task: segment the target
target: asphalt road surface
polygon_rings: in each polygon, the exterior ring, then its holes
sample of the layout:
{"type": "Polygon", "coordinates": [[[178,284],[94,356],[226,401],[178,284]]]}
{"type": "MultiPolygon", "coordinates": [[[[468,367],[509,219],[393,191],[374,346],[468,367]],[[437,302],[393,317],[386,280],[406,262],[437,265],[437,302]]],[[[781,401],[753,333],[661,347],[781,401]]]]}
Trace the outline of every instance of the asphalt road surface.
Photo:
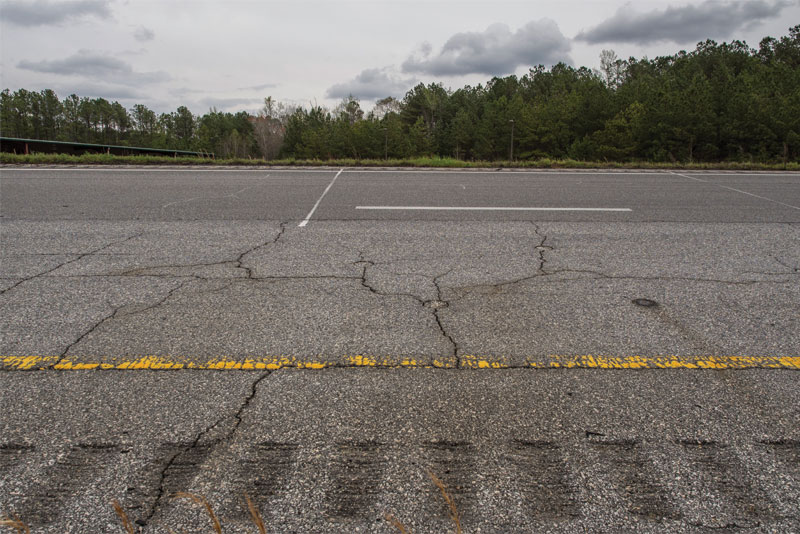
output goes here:
{"type": "Polygon", "coordinates": [[[0,189],[0,516],[20,518],[36,533],[125,532],[111,504],[115,499],[142,533],[213,532],[203,507],[175,494],[186,491],[207,498],[225,533],[257,533],[243,496],[251,497],[269,532],[401,532],[384,517],[389,514],[415,534],[456,532],[450,510],[429,473],[439,478],[454,503],[463,532],[800,532],[800,180],[798,173],[358,170],[352,169],[70,169],[1,167],[0,189]]]}

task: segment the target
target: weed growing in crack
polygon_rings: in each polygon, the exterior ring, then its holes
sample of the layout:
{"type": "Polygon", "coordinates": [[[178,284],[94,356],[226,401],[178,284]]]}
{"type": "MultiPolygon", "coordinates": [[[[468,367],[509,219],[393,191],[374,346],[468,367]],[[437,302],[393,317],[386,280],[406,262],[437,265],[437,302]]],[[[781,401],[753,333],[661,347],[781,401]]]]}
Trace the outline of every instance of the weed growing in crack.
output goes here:
{"type": "MultiPolygon", "coordinates": [[[[427,470],[428,475],[440,492],[448,508],[449,515],[455,527],[455,534],[463,534],[460,520],[460,516],[454,499],[447,489],[442,480],[431,471],[427,470]]],[[[187,492],[179,492],[172,496],[172,500],[186,499],[197,505],[203,506],[211,522],[215,534],[222,534],[222,526],[211,505],[205,497],[187,492]]],[[[244,498],[253,523],[258,530],[259,534],[266,534],[267,530],[258,508],[249,495],[245,493],[244,498]]],[[[121,505],[116,499],[111,502],[117,516],[121,522],[126,534],[136,534],[136,530],[121,505]]],[[[0,526],[6,526],[15,529],[18,534],[30,534],[30,529],[18,518],[10,519],[2,518],[0,522],[0,526]]],[[[384,518],[388,523],[397,529],[400,534],[411,534],[411,530],[401,522],[393,515],[385,512],[384,518]]],[[[164,526],[169,534],[174,534],[173,530],[164,526]]]]}
{"type": "Polygon", "coordinates": [[[133,526],[125,511],[121,506],[119,502],[116,499],[111,502],[114,510],[117,515],[122,523],[125,530],[127,534],[136,534],[133,526]]]}
{"type": "Polygon", "coordinates": [[[448,506],[451,520],[454,522],[456,530],[456,534],[462,534],[462,529],[461,527],[459,513],[453,498],[448,492],[443,482],[432,472],[429,469],[427,472],[429,476],[440,491],[444,499],[448,506]]]}
{"type": "Polygon", "coordinates": [[[387,522],[388,522],[393,526],[398,529],[401,534],[411,534],[410,530],[392,515],[387,512],[384,517],[387,522]]]}
{"type": "MultiPolygon", "coordinates": [[[[221,524],[214,511],[211,505],[205,497],[187,492],[177,492],[171,500],[186,499],[203,507],[211,520],[213,529],[216,534],[222,534],[222,529],[221,524]]],[[[258,530],[259,534],[266,534],[266,528],[258,508],[249,495],[244,494],[244,498],[248,508],[252,521],[258,530]]],[[[127,534],[136,534],[136,531],[124,510],[117,500],[113,500],[112,505],[121,522],[124,529],[127,534]]],[[[17,528],[19,533],[30,534],[26,526],[18,520],[14,521],[10,520],[6,521],[0,522],[0,526],[10,526],[13,528],[17,528]],[[23,527],[26,530],[18,530],[23,527]]],[[[175,532],[168,527],[164,527],[171,534],[175,532]]]]}
{"type": "Polygon", "coordinates": [[[0,526],[8,527],[14,529],[16,533],[21,534],[30,534],[30,530],[28,526],[17,517],[12,518],[0,518],[0,526]]]}
{"type": "Polygon", "coordinates": [[[173,500],[182,499],[186,499],[190,500],[194,503],[204,507],[212,523],[212,525],[216,534],[222,534],[222,529],[219,521],[210,504],[205,497],[185,492],[179,492],[174,495],[173,500]]]}
{"type": "MultiPolygon", "coordinates": [[[[452,496],[447,490],[442,480],[431,471],[427,470],[428,475],[439,490],[448,507],[449,515],[455,526],[455,530],[456,534],[462,534],[462,528],[460,522],[460,516],[454,500],[452,496]]],[[[411,534],[410,530],[393,515],[386,513],[384,517],[386,521],[396,528],[402,534],[411,534]]]]}
{"type": "Polygon", "coordinates": [[[254,523],[258,529],[260,534],[266,534],[266,529],[264,523],[257,507],[248,495],[244,494],[245,499],[248,507],[249,512],[254,523]]]}

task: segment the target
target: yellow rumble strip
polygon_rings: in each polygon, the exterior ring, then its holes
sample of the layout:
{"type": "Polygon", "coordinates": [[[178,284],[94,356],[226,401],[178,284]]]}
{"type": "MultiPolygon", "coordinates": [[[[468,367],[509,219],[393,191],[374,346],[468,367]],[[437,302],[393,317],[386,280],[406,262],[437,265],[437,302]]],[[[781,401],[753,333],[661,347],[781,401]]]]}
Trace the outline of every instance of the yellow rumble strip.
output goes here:
{"type": "Polygon", "coordinates": [[[621,369],[779,369],[800,370],[800,356],[649,356],[555,355],[544,357],[532,357],[523,361],[512,363],[507,359],[503,358],[466,355],[457,360],[453,357],[429,360],[398,357],[381,357],[354,355],[335,360],[300,358],[288,356],[240,358],[219,357],[211,359],[163,356],[125,357],[117,358],[38,356],[0,356],[0,370],[21,370],[174,370],[185,369],[222,371],[234,370],[321,369],[340,367],[472,369],[498,369],[519,368],[542,369],[573,368],[614,370],[621,369]]]}

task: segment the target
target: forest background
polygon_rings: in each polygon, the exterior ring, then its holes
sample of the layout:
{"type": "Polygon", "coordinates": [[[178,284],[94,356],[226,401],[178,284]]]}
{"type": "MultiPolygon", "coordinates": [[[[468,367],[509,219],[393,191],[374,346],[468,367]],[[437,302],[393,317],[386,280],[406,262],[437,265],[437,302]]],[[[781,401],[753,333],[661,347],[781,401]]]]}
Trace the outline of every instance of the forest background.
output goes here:
{"type": "Polygon", "coordinates": [[[437,156],[468,161],[533,160],[545,158],[585,161],[714,162],[797,162],[800,158],[800,24],[780,38],[764,37],[756,50],[740,40],[721,44],[711,40],[699,43],[694,51],[649,59],[620,59],[611,51],[602,51],[600,71],[558,63],[550,68],[538,65],[523,76],[494,77],[484,85],[450,90],[439,84],[418,84],[401,99],[385,97],[366,113],[357,98],[345,98],[334,110],[311,104],[304,107],[290,106],[267,98],[258,114],[221,112],[213,108],[200,117],[181,105],[175,112],[158,114],[140,103],[128,110],[117,102],[71,94],[62,100],[52,90],[0,92],[0,136],[210,152],[221,158],[300,159],[396,159],[437,156]]]}

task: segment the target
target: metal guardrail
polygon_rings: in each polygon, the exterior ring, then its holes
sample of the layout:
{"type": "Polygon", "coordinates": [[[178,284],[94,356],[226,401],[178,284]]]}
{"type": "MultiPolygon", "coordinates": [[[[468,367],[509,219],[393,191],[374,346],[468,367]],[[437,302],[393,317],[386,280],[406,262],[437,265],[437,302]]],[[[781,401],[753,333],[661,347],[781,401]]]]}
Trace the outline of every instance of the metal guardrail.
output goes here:
{"type": "Polygon", "coordinates": [[[121,145],[110,145],[46,140],[0,137],[0,152],[12,152],[18,154],[45,153],[57,153],[78,155],[83,154],[101,153],[126,156],[131,155],[156,155],[176,157],[187,156],[195,157],[214,158],[214,153],[207,152],[125,146],[121,145]]]}

